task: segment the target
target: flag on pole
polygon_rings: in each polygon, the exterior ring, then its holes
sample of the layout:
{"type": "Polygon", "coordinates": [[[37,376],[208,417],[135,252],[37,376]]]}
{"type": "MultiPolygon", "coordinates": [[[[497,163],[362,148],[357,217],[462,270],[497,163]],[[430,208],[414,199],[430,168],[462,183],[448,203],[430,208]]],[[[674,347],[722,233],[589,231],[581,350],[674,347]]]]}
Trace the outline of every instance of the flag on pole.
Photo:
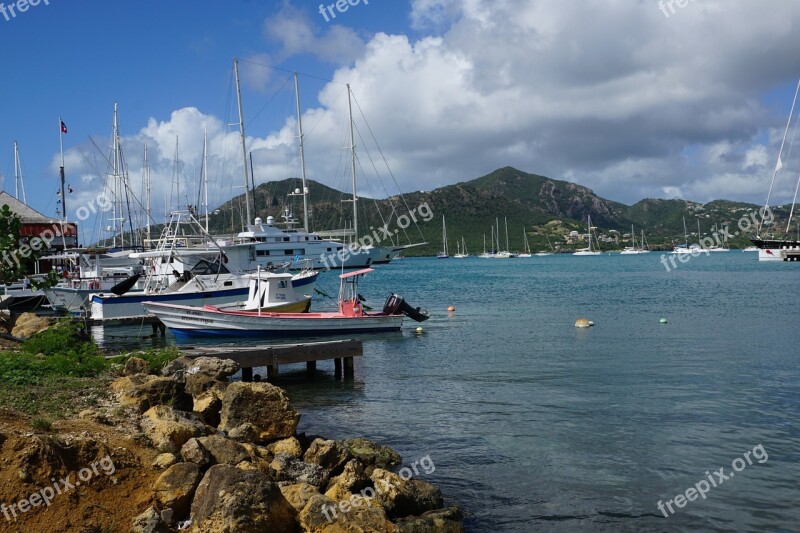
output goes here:
{"type": "Polygon", "coordinates": [[[60,123],[61,132],[62,134],[66,134],[68,130],[67,131],[67,127],[63,120],[61,120],[60,123]]]}
{"type": "Polygon", "coordinates": [[[776,166],[776,172],[781,170],[783,167],[782,161],[780,157],[779,156],[776,166]]]}

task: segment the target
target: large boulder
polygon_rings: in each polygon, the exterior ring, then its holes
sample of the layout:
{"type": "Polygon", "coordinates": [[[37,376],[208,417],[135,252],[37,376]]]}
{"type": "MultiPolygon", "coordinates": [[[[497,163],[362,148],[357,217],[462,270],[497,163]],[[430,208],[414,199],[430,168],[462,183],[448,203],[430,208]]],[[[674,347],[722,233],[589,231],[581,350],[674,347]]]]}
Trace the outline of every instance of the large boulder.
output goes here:
{"type": "Polygon", "coordinates": [[[387,446],[380,445],[365,438],[353,438],[344,441],[344,445],[348,450],[352,456],[360,460],[363,464],[367,466],[367,473],[370,474],[376,468],[388,469],[393,466],[399,465],[402,461],[401,456],[391,448],[387,446]]]}
{"type": "Polygon", "coordinates": [[[124,375],[131,376],[139,374],[143,374],[147,375],[149,372],[149,363],[143,359],[136,357],[130,357],[126,362],[124,368],[124,375]]]}
{"type": "Polygon", "coordinates": [[[256,443],[266,443],[274,440],[287,438],[295,436],[296,428],[301,416],[289,406],[289,401],[285,391],[268,383],[262,382],[250,383],[236,382],[229,385],[225,391],[221,416],[220,428],[228,433],[242,425],[249,424],[256,432],[256,443]]]}
{"type": "Polygon", "coordinates": [[[154,485],[154,498],[160,509],[172,509],[174,517],[179,518],[188,515],[192,499],[201,479],[201,474],[198,465],[191,463],[179,463],[167,469],[156,481],[154,485]]]}
{"type": "Polygon", "coordinates": [[[312,485],[300,482],[302,483],[281,484],[280,489],[287,502],[298,512],[302,511],[306,506],[312,497],[320,494],[318,489],[312,485]]]}
{"type": "Polygon", "coordinates": [[[131,524],[130,531],[132,533],[168,533],[169,530],[167,526],[162,520],[158,511],[151,507],[144,512],[133,519],[131,524]]]}
{"type": "Polygon", "coordinates": [[[17,317],[15,324],[10,334],[16,337],[26,339],[34,335],[47,329],[55,323],[55,319],[47,317],[40,317],[33,313],[23,313],[17,317]]]}
{"type": "Polygon", "coordinates": [[[220,435],[210,435],[212,436],[198,438],[197,440],[200,446],[207,450],[211,458],[212,464],[223,464],[236,465],[244,461],[249,461],[251,457],[247,450],[242,445],[237,442],[220,435]]]}
{"type": "Polygon", "coordinates": [[[186,394],[182,384],[172,378],[148,376],[143,374],[136,375],[119,378],[111,385],[111,389],[118,394],[118,398],[121,405],[134,407],[140,414],[153,407],[159,405],[170,405],[180,410],[192,411],[192,397],[186,394]]]}
{"type": "Polygon", "coordinates": [[[142,417],[140,424],[143,432],[156,448],[163,452],[178,452],[189,439],[206,435],[206,426],[191,413],[176,410],[169,406],[159,405],[149,409],[142,417]]]}
{"type": "Polygon", "coordinates": [[[222,400],[227,383],[216,383],[210,388],[193,397],[193,410],[204,422],[210,426],[217,427],[220,422],[220,413],[222,406],[222,400]]]}
{"type": "Polygon", "coordinates": [[[448,508],[426,512],[418,517],[410,517],[398,520],[396,524],[401,533],[464,533],[463,518],[463,514],[458,506],[454,506],[448,508]]]}
{"type": "Polygon", "coordinates": [[[184,461],[193,463],[202,468],[212,465],[212,458],[207,449],[200,444],[197,438],[191,438],[181,447],[180,454],[184,461]]]}
{"type": "Polygon", "coordinates": [[[303,458],[303,450],[298,439],[294,437],[290,437],[290,438],[277,441],[270,444],[266,447],[273,455],[284,454],[298,458],[303,458]]]}
{"type": "Polygon", "coordinates": [[[329,471],[333,474],[338,474],[347,462],[352,459],[352,455],[345,446],[333,440],[325,440],[317,437],[310,445],[304,456],[304,461],[308,463],[316,464],[329,471]]]}
{"type": "Polygon", "coordinates": [[[393,519],[422,514],[428,511],[441,509],[443,505],[443,500],[441,492],[438,488],[424,481],[415,479],[408,479],[383,469],[377,468],[371,474],[377,501],[385,509],[388,516],[393,519]]]}
{"type": "Polygon", "coordinates": [[[197,533],[260,533],[266,531],[285,531],[290,532],[296,530],[295,512],[283,496],[277,485],[267,475],[257,471],[245,471],[229,465],[215,465],[208,470],[198,488],[191,509],[192,525],[190,531],[197,533]]]}
{"type": "Polygon", "coordinates": [[[328,472],[318,465],[307,463],[299,459],[283,454],[277,454],[270,465],[270,468],[274,473],[275,478],[280,481],[303,482],[320,488],[325,486],[329,478],[328,472]]]}
{"type": "Polygon", "coordinates": [[[184,368],[184,378],[187,392],[195,397],[216,386],[221,384],[224,386],[228,384],[228,378],[239,371],[239,364],[232,360],[209,357],[200,357],[193,360],[184,368]]]}
{"type": "Polygon", "coordinates": [[[371,485],[371,480],[367,474],[365,465],[357,459],[351,459],[345,466],[339,475],[331,479],[328,485],[328,490],[335,490],[334,494],[340,494],[343,490],[352,493],[358,492],[368,485],[371,485]]]}
{"type": "Polygon", "coordinates": [[[313,495],[299,516],[299,521],[304,531],[315,533],[397,533],[397,527],[389,521],[385,512],[379,505],[374,505],[370,500],[359,495],[354,495],[351,500],[338,502],[321,495],[313,495]]]}

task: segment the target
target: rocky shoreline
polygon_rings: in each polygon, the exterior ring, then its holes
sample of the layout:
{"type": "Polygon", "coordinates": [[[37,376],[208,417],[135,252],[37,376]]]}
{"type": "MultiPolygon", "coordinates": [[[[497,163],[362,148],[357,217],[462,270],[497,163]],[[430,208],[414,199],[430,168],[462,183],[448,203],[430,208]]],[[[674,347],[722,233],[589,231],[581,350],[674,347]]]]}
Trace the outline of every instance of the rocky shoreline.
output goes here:
{"type": "Polygon", "coordinates": [[[434,472],[435,466],[429,456],[402,467],[402,458],[390,448],[361,438],[338,441],[296,432],[301,415],[292,409],[285,391],[268,383],[229,381],[239,369],[234,361],[203,357],[198,359],[178,358],[155,375],[143,359],[129,358],[120,377],[111,383],[112,397],[102,405],[81,412],[78,421],[60,421],[55,435],[39,435],[21,428],[18,422],[0,418],[0,442],[6,474],[0,478],[4,530],[31,531],[46,526],[48,531],[131,531],[136,533],[297,531],[318,532],[463,532],[463,515],[457,506],[445,507],[440,489],[417,477],[434,472]]]}

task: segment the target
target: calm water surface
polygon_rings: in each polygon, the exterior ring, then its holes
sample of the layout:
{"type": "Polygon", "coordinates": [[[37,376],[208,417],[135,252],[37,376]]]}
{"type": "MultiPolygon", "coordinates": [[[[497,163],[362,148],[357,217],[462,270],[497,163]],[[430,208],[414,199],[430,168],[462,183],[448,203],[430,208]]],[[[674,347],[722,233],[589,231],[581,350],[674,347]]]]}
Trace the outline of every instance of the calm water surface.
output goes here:
{"type": "MultiPolygon", "coordinates": [[[[800,531],[800,358],[800,264],[759,264],[754,253],[731,252],[698,257],[668,273],[659,262],[660,255],[580,257],[566,256],[505,260],[407,259],[377,268],[360,286],[369,303],[380,309],[387,292],[395,291],[432,312],[423,335],[415,334],[416,323],[407,321],[401,334],[364,337],[365,357],[356,359],[356,380],[345,384],[332,379],[332,363],[320,363],[317,379],[306,381],[303,367],[282,367],[282,383],[303,416],[300,430],[336,438],[367,436],[398,449],[408,464],[429,454],[437,469],[423,478],[441,487],[448,503],[463,506],[469,531],[721,531],[744,530],[800,531]],[[687,503],[666,519],[656,504],[674,498],[721,468],[730,476],[732,462],[760,444],[769,458],[761,463],[751,454],[752,463],[697,500],[687,503]],[[589,317],[597,326],[584,331],[573,327],[576,317],[589,317]]],[[[148,329],[106,329],[105,343],[113,347],[130,341],[124,337],[150,333],[148,329]]],[[[333,296],[338,288],[333,273],[326,273],[318,285],[333,296]]]]}

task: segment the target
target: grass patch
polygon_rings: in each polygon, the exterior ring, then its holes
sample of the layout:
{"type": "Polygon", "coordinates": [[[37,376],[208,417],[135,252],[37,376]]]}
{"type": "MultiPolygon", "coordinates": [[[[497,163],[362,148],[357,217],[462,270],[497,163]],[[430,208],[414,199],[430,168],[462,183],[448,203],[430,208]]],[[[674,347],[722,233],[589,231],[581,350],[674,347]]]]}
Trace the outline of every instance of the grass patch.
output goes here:
{"type": "MultiPolygon", "coordinates": [[[[45,376],[36,385],[17,385],[4,382],[0,386],[0,406],[34,417],[38,417],[50,420],[57,420],[74,415],[96,403],[98,397],[107,394],[108,379],[88,378],[78,378],[58,376],[45,376]]],[[[1,359],[6,354],[0,354],[1,359]]]]}

